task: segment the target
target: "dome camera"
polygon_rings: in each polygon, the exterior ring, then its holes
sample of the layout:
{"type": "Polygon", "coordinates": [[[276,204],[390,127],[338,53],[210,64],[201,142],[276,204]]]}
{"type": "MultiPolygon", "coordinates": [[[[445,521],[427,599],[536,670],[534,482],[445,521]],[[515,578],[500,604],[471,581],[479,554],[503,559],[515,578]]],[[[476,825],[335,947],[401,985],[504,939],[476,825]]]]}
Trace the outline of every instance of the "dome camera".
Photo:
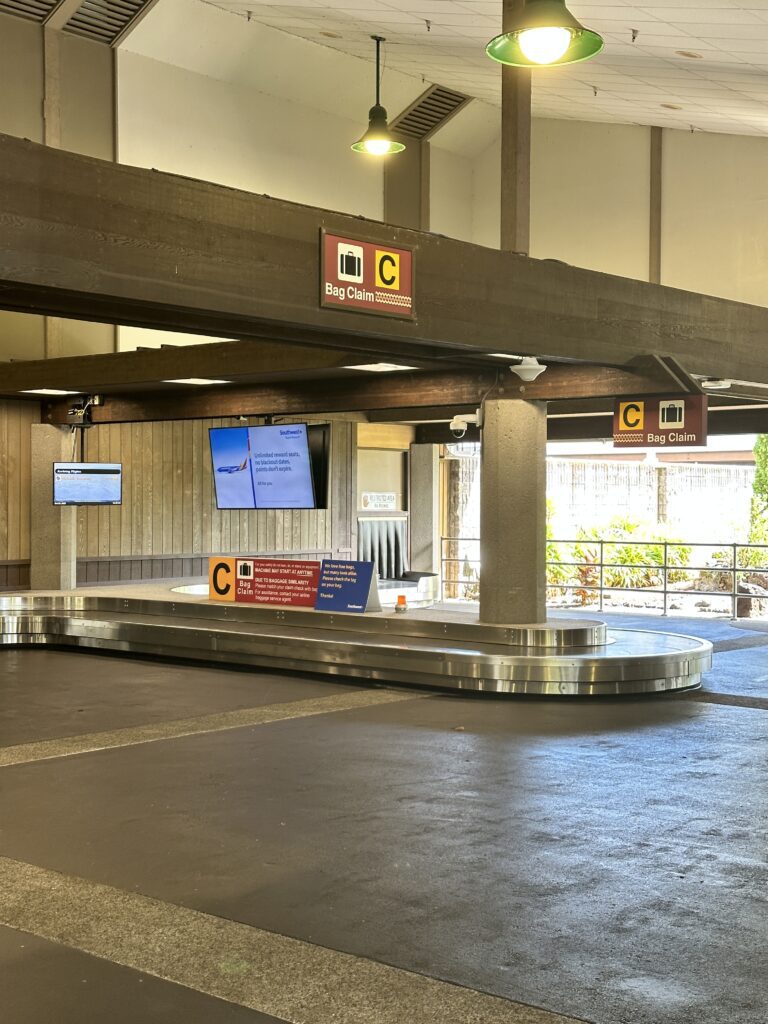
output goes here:
{"type": "Polygon", "coordinates": [[[468,424],[466,419],[457,415],[452,420],[449,425],[450,432],[455,438],[460,439],[464,437],[467,431],[468,424]]]}

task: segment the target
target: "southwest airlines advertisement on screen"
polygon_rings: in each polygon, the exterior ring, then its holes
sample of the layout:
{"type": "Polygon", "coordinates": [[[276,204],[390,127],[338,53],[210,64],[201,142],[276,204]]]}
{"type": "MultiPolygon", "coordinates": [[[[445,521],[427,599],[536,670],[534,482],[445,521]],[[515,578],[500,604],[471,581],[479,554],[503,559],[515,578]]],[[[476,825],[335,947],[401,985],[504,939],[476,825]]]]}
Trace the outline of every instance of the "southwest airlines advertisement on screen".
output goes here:
{"type": "Polygon", "coordinates": [[[309,509],[315,506],[306,424],[289,424],[252,427],[210,428],[209,434],[218,509],[309,509]]]}

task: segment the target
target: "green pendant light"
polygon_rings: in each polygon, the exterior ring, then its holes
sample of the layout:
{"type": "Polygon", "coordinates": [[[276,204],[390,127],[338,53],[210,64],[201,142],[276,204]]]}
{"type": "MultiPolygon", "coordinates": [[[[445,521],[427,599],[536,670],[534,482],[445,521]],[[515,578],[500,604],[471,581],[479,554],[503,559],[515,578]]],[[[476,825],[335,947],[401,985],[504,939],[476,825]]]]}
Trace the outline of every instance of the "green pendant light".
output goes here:
{"type": "Polygon", "coordinates": [[[371,37],[376,43],[376,102],[369,112],[369,124],[367,130],[359,140],[352,145],[352,151],[375,156],[381,156],[401,152],[407,147],[392,136],[387,123],[387,112],[380,102],[380,44],[386,40],[382,37],[375,35],[371,37]]]}
{"type": "Polygon", "coordinates": [[[565,6],[564,0],[528,0],[505,32],[491,40],[486,47],[487,55],[500,63],[518,67],[533,67],[565,65],[586,60],[596,55],[603,49],[604,41],[598,33],[583,27],[565,6]]]}

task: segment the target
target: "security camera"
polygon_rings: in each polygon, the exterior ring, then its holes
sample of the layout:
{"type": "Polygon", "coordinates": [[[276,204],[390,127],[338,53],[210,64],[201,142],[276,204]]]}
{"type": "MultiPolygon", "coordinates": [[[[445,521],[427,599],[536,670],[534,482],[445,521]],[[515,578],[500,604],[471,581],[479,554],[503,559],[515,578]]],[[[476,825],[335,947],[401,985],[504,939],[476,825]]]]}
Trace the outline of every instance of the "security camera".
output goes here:
{"type": "Polygon", "coordinates": [[[539,375],[543,373],[548,367],[539,363],[536,357],[524,356],[519,363],[510,366],[510,370],[518,376],[523,381],[527,383],[535,381],[539,375]]]}
{"type": "Polygon", "coordinates": [[[449,428],[452,434],[455,438],[460,439],[464,437],[467,431],[468,426],[467,419],[461,416],[457,415],[452,420],[449,425],[449,428]]]}
{"type": "Polygon", "coordinates": [[[449,425],[449,429],[454,437],[459,440],[465,436],[469,424],[474,424],[482,428],[482,409],[478,408],[474,414],[456,414],[451,421],[449,425]]]}

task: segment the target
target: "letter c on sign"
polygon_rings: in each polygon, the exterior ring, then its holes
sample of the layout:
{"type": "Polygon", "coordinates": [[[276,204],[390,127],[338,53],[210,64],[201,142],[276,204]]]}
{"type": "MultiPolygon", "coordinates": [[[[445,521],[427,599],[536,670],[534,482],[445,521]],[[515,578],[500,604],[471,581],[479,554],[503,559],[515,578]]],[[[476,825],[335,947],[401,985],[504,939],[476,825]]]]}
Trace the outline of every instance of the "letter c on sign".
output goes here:
{"type": "Polygon", "coordinates": [[[212,574],[212,581],[214,589],[218,595],[225,596],[231,591],[231,583],[227,582],[222,585],[219,579],[221,573],[231,574],[231,566],[224,562],[219,562],[214,568],[212,574]]]}
{"type": "Polygon", "coordinates": [[[626,427],[631,429],[639,426],[642,421],[641,414],[642,411],[639,405],[635,404],[628,404],[624,406],[623,417],[626,427]]]}
{"type": "Polygon", "coordinates": [[[397,279],[396,273],[392,273],[391,271],[396,271],[397,264],[395,258],[390,254],[385,254],[380,258],[379,265],[379,276],[383,284],[390,286],[394,285],[397,279]],[[391,269],[388,275],[386,270],[387,264],[391,269]]]}
{"type": "Polygon", "coordinates": [[[375,249],[375,287],[398,291],[400,287],[400,277],[401,261],[399,253],[375,249]]]}

